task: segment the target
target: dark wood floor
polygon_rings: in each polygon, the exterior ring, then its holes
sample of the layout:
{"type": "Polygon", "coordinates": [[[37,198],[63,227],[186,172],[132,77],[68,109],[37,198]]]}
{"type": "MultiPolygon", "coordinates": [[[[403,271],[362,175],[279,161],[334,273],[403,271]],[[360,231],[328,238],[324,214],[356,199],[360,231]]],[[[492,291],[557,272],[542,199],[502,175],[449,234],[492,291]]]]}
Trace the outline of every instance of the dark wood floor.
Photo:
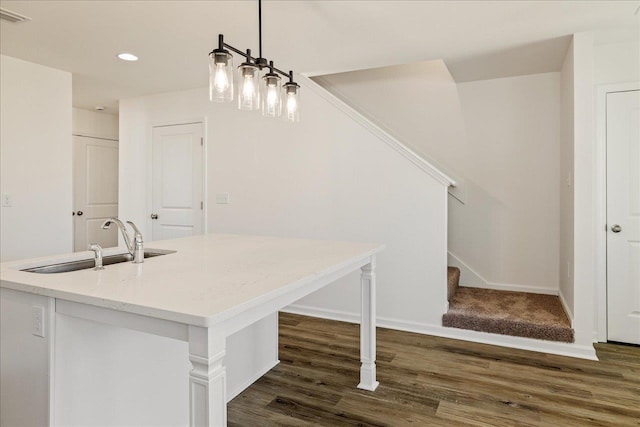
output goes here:
{"type": "Polygon", "coordinates": [[[596,362],[421,335],[378,328],[378,376],[381,386],[373,393],[356,389],[359,369],[359,325],[286,314],[280,314],[280,364],[228,404],[228,421],[230,426],[311,425],[334,426],[466,426],[640,426],[640,348],[609,344],[597,344],[596,348],[600,361],[596,362]]]}

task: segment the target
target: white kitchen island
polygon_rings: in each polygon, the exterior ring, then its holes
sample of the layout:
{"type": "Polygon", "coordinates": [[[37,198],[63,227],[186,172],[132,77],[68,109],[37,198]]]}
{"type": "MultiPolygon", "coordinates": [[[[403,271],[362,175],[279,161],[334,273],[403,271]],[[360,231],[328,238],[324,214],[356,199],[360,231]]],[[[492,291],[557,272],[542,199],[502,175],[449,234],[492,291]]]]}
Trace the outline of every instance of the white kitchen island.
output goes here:
{"type": "MultiPolygon", "coordinates": [[[[0,270],[1,288],[44,298],[43,317],[38,325],[38,306],[34,305],[31,312],[33,335],[37,335],[39,326],[49,335],[48,351],[55,349],[55,322],[58,315],[70,316],[112,326],[168,337],[188,343],[188,357],[193,369],[188,374],[189,422],[191,426],[220,426],[226,424],[226,377],[225,356],[228,337],[299,299],[356,270],[361,270],[362,307],[360,388],[373,391],[377,387],[375,361],[376,348],[375,329],[375,256],[384,245],[253,236],[211,234],[186,238],[148,243],[147,247],[170,253],[145,260],[143,264],[123,263],[110,265],[100,272],[89,269],[63,273],[43,274],[21,271],[26,268],[58,263],[90,257],[86,252],[71,255],[3,263],[0,270]]],[[[50,402],[55,400],[54,373],[52,368],[48,391],[50,402]]],[[[10,348],[1,348],[2,355],[22,350],[15,345],[10,348]]],[[[3,325],[3,335],[14,335],[11,329],[11,325],[3,325]]],[[[123,251],[115,248],[104,255],[123,251]]]]}

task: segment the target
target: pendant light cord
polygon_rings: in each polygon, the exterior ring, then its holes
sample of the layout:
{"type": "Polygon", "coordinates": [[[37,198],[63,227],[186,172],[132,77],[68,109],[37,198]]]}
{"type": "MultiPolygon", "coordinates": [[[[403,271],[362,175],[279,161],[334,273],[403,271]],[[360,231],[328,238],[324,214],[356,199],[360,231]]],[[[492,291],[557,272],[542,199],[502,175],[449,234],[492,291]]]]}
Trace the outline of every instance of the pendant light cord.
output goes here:
{"type": "Polygon", "coordinates": [[[262,58],[262,21],[261,4],[261,0],[258,0],[259,6],[259,57],[262,58]]]}

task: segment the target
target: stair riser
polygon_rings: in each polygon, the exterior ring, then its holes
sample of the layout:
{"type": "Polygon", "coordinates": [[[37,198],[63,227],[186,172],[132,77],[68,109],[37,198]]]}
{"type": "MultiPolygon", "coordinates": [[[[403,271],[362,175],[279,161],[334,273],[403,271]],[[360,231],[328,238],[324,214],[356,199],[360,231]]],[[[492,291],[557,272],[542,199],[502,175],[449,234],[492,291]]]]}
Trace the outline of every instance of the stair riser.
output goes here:
{"type": "Polygon", "coordinates": [[[459,285],[460,271],[457,267],[448,267],[448,272],[447,270],[448,275],[447,280],[448,278],[447,287],[447,298],[449,302],[456,293],[458,289],[459,285]]]}
{"type": "Polygon", "coordinates": [[[469,330],[530,338],[564,342],[574,342],[574,334],[572,329],[562,328],[557,328],[550,326],[543,327],[506,320],[480,319],[462,315],[446,313],[443,317],[443,326],[469,330]]]}

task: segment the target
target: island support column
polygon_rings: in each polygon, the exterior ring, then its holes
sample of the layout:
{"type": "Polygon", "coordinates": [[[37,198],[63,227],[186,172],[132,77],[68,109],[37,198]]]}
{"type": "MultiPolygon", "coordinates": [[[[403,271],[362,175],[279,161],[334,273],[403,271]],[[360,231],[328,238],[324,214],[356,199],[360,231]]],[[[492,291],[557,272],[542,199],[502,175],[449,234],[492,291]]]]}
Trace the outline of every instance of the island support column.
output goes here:
{"type": "Polygon", "coordinates": [[[360,381],[357,388],[373,391],[378,387],[379,383],[376,379],[376,367],[375,363],[376,357],[376,287],[375,264],[375,256],[371,256],[370,263],[361,268],[361,306],[360,339],[361,358],[360,381]]]}
{"type": "Polygon", "coordinates": [[[189,359],[193,366],[189,376],[189,414],[191,427],[214,427],[226,426],[226,369],[223,364],[226,350],[226,337],[214,328],[199,327],[189,325],[189,359]]]}

